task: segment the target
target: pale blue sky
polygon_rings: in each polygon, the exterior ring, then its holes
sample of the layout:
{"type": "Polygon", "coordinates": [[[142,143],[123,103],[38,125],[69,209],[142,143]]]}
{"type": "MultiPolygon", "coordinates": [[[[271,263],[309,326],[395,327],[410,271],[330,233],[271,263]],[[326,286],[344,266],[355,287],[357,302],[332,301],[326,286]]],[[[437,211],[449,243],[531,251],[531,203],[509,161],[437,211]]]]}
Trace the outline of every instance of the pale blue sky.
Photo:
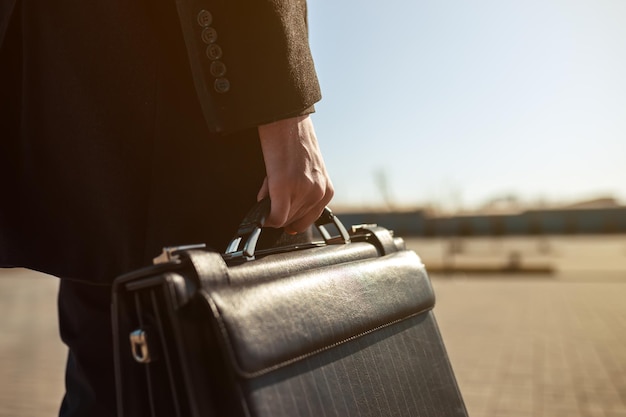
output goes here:
{"type": "Polygon", "coordinates": [[[336,190],[335,205],[375,205],[383,203],[374,178],[377,171],[384,171],[396,204],[418,206],[430,201],[474,207],[497,195],[514,193],[527,200],[567,201],[610,194],[626,203],[626,0],[390,0],[385,2],[368,0],[309,0],[309,22],[312,47],[324,97],[313,120],[336,190]]]}

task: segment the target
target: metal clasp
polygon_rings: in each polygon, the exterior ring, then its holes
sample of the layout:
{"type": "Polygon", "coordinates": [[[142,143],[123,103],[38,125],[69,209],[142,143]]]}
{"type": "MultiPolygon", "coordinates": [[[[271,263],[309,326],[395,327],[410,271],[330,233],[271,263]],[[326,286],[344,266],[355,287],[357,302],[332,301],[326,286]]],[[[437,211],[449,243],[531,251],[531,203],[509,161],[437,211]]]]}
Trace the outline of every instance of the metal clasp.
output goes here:
{"type": "Polygon", "coordinates": [[[146,364],[152,362],[154,358],[151,355],[148,343],[148,333],[143,329],[137,329],[130,333],[130,339],[131,351],[134,359],[139,363],[146,364]]]}
{"type": "Polygon", "coordinates": [[[315,224],[326,244],[346,244],[351,242],[350,235],[340,220],[332,212],[327,206],[318,219],[315,224]],[[326,227],[328,225],[333,225],[339,235],[333,237],[326,227]]]}
{"type": "Polygon", "coordinates": [[[247,260],[254,260],[255,256],[254,255],[257,243],[261,234],[261,226],[256,226],[248,230],[244,231],[240,230],[241,234],[232,240],[227,247],[225,254],[230,257],[235,257],[242,256],[247,260]],[[240,251],[240,247],[243,240],[243,247],[240,251]]]}
{"type": "Polygon", "coordinates": [[[171,261],[175,261],[179,260],[178,253],[182,251],[197,249],[202,249],[206,248],[206,244],[202,243],[203,244],[194,244],[178,246],[164,247],[161,254],[153,259],[153,264],[157,264],[166,263],[171,261]]]}

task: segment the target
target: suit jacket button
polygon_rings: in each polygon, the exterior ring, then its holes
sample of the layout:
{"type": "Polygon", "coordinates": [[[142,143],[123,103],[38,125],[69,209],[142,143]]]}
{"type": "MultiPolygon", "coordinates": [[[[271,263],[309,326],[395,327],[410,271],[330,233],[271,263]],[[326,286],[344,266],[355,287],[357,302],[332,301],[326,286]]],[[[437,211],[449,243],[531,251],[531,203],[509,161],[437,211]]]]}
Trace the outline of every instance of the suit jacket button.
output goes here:
{"type": "Polygon", "coordinates": [[[207,44],[211,44],[215,42],[217,39],[217,31],[212,27],[205,27],[202,32],[201,37],[203,41],[207,44]]]}
{"type": "Polygon", "coordinates": [[[197,17],[197,21],[200,26],[204,27],[208,27],[212,22],[212,14],[208,11],[203,9],[198,13],[197,17]]]}
{"type": "Polygon", "coordinates": [[[223,62],[219,61],[213,61],[210,66],[210,70],[211,74],[215,77],[221,77],[225,75],[226,73],[226,66],[223,62]]]}
{"type": "Polygon", "coordinates": [[[213,60],[217,60],[221,58],[222,56],[222,50],[220,46],[218,44],[212,43],[207,46],[206,50],[206,54],[209,59],[213,60]]]}
{"type": "Polygon", "coordinates": [[[230,89],[230,83],[228,79],[226,78],[217,78],[214,83],[214,87],[216,92],[221,93],[225,93],[229,91],[230,89]]]}

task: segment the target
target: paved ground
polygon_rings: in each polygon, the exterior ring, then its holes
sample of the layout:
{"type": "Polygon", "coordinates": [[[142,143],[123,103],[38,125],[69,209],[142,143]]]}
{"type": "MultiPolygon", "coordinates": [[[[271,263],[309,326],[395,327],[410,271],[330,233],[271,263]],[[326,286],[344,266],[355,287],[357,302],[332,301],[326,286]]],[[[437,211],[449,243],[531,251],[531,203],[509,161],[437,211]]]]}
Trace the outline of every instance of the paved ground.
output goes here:
{"type": "MultiPolygon", "coordinates": [[[[626,239],[622,238],[585,246],[581,241],[566,244],[550,241],[552,255],[541,259],[561,265],[557,274],[548,276],[462,275],[432,275],[438,299],[435,311],[471,417],[513,417],[522,416],[545,417],[626,417],[626,239]],[[595,265],[593,258],[602,260],[601,265],[595,265]]],[[[0,417],[34,417],[55,416],[62,395],[64,348],[57,338],[55,300],[57,283],[55,279],[23,270],[0,270],[0,417]]],[[[507,254],[508,248],[485,245],[467,245],[462,256],[478,255],[491,246],[492,255],[507,254]]],[[[410,243],[425,255],[441,256],[439,246],[418,241],[410,243]]],[[[530,256],[536,243],[514,244],[530,256]]]]}
{"type": "Polygon", "coordinates": [[[608,235],[606,236],[548,236],[501,238],[486,237],[472,238],[437,238],[433,239],[417,238],[407,239],[407,245],[415,250],[432,270],[444,267],[483,266],[487,269],[506,266],[514,256],[522,268],[544,266],[554,270],[559,280],[604,280],[623,280],[626,276],[626,235],[608,235]]]}
{"type": "Polygon", "coordinates": [[[547,278],[527,277],[514,278],[504,276],[495,278],[449,279],[433,278],[439,305],[435,309],[461,389],[472,417],[515,417],[519,416],[548,417],[626,417],[626,282],[567,282],[547,278]]]}
{"type": "Polygon", "coordinates": [[[58,279],[22,270],[0,270],[0,417],[34,417],[55,416],[63,391],[63,370],[66,351],[58,338],[58,328],[56,322],[56,293],[58,286],[58,279]]]}

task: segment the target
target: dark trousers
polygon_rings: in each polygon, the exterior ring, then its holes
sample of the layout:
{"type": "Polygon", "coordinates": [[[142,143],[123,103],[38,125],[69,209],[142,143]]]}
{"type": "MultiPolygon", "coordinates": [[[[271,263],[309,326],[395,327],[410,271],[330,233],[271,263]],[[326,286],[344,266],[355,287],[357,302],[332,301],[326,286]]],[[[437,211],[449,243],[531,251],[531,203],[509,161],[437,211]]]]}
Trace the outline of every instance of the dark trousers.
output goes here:
{"type": "Polygon", "coordinates": [[[58,299],[59,325],[61,338],[69,349],[66,373],[66,393],[61,406],[60,417],[116,417],[116,405],[110,305],[111,301],[111,285],[94,285],[62,279],[58,299]]]}

